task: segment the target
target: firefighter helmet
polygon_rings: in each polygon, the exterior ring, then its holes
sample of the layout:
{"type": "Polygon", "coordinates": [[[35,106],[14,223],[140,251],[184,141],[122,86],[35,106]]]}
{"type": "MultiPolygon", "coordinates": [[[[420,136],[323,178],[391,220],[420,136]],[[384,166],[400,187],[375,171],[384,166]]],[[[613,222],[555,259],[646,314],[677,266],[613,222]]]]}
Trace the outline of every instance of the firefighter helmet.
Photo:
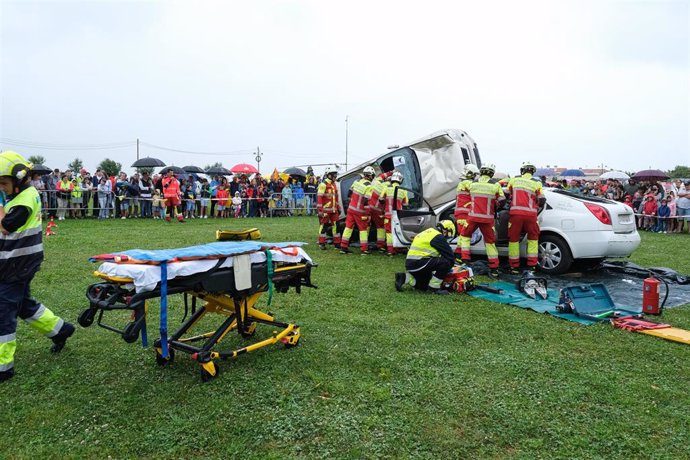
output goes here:
{"type": "Polygon", "coordinates": [[[4,176],[11,177],[20,182],[27,177],[29,172],[33,167],[32,163],[28,162],[24,157],[17,153],[12,151],[5,151],[0,154],[0,176],[4,176]]]}
{"type": "Polygon", "coordinates": [[[480,169],[480,174],[482,175],[486,175],[492,178],[495,172],[495,165],[491,164],[485,164],[487,165],[483,165],[480,169]]]}
{"type": "Polygon", "coordinates": [[[536,167],[533,163],[526,161],[527,162],[523,162],[520,168],[520,173],[523,174],[527,173],[531,174],[535,173],[537,168],[536,167]]]}
{"type": "Polygon", "coordinates": [[[456,226],[453,222],[452,220],[447,219],[439,222],[436,226],[438,230],[442,232],[445,231],[448,233],[448,238],[451,239],[455,237],[456,235],[456,226]]]}
{"type": "Polygon", "coordinates": [[[369,178],[371,181],[375,175],[375,171],[373,167],[372,166],[368,166],[364,168],[362,174],[363,176],[369,178]]]}
{"type": "Polygon", "coordinates": [[[396,182],[401,185],[404,179],[404,178],[402,173],[398,171],[394,171],[390,178],[390,182],[396,182]]]}
{"type": "Polygon", "coordinates": [[[335,166],[327,166],[325,169],[324,176],[328,177],[328,176],[332,174],[337,176],[337,170],[335,166]]]}
{"type": "Polygon", "coordinates": [[[473,164],[466,164],[464,168],[463,173],[465,178],[468,179],[475,179],[473,178],[480,173],[479,169],[473,164]]]}

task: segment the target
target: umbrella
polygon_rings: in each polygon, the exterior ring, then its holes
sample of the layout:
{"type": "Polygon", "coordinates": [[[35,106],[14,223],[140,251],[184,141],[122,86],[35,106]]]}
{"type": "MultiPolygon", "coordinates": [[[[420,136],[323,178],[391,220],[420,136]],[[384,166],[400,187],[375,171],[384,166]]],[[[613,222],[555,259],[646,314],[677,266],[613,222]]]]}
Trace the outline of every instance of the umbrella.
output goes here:
{"type": "Polygon", "coordinates": [[[168,166],[164,168],[159,172],[159,173],[164,175],[168,173],[168,171],[172,170],[173,171],[175,175],[184,176],[188,175],[187,174],[185,170],[179,167],[175,166],[168,166]]]}
{"type": "Polygon", "coordinates": [[[605,173],[604,173],[599,176],[600,179],[608,179],[625,180],[630,179],[630,175],[629,177],[626,173],[619,171],[609,171],[605,173]]]}
{"type": "Polygon", "coordinates": [[[582,171],[578,169],[567,169],[561,173],[560,174],[561,177],[585,177],[585,173],[582,171]]]}
{"type": "Polygon", "coordinates": [[[555,175],[555,171],[551,168],[538,168],[535,173],[534,175],[538,177],[543,176],[552,177],[555,175]]]}
{"type": "Polygon", "coordinates": [[[283,172],[291,176],[297,176],[306,177],[306,172],[300,168],[296,167],[290,167],[292,168],[288,168],[283,172]]]}
{"type": "Polygon", "coordinates": [[[644,171],[639,171],[630,178],[639,181],[656,181],[665,180],[669,178],[667,174],[659,170],[642,170],[644,171]]]}
{"type": "Polygon", "coordinates": [[[148,157],[143,158],[139,159],[132,164],[131,167],[138,168],[152,167],[156,167],[167,166],[164,162],[156,158],[148,157]]]}
{"type": "Polygon", "coordinates": [[[210,168],[206,171],[206,174],[215,175],[219,175],[228,176],[234,174],[229,170],[221,166],[218,166],[210,168]]]}
{"type": "Polygon", "coordinates": [[[188,166],[186,166],[182,167],[183,170],[188,173],[200,173],[204,174],[206,172],[201,168],[196,166],[190,165],[188,166]]]}
{"type": "Polygon", "coordinates": [[[259,171],[253,166],[249,164],[243,163],[236,165],[232,167],[230,171],[235,174],[249,174],[258,173],[259,171]]]}
{"type": "Polygon", "coordinates": [[[32,167],[31,171],[32,173],[42,175],[49,174],[53,171],[51,169],[41,164],[37,164],[32,167]]]}

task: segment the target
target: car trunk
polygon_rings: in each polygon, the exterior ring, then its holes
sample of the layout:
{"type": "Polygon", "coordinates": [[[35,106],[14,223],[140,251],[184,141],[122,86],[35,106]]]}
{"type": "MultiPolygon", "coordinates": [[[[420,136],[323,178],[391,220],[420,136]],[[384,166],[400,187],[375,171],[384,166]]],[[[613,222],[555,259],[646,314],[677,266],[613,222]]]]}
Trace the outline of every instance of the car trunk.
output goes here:
{"type": "Polygon", "coordinates": [[[626,234],[632,233],[636,231],[635,218],[632,208],[622,203],[596,196],[585,196],[557,189],[556,193],[565,194],[582,202],[596,217],[600,209],[605,209],[608,213],[611,222],[610,225],[615,233],[626,234]]]}

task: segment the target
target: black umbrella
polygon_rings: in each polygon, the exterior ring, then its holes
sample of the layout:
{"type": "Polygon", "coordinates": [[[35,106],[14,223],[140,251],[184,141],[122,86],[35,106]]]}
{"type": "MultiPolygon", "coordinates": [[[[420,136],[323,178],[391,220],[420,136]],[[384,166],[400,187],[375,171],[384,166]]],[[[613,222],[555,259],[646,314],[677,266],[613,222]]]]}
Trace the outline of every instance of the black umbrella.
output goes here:
{"type": "Polygon", "coordinates": [[[32,173],[42,175],[50,174],[52,171],[51,169],[41,164],[38,164],[34,165],[32,169],[31,168],[32,173]]]}
{"type": "Polygon", "coordinates": [[[161,172],[159,173],[164,175],[168,173],[168,171],[172,170],[173,171],[175,175],[181,176],[185,176],[187,175],[186,171],[182,168],[175,166],[168,166],[159,171],[161,172]]]}
{"type": "Polygon", "coordinates": [[[234,174],[229,170],[221,166],[217,166],[215,167],[210,168],[204,172],[207,174],[214,175],[219,175],[228,176],[234,174]]]}
{"type": "Polygon", "coordinates": [[[288,168],[283,172],[291,176],[297,176],[306,177],[306,172],[300,168],[296,167],[290,167],[292,168],[288,168]]]}
{"type": "Polygon", "coordinates": [[[639,181],[662,181],[668,179],[669,177],[667,174],[659,170],[645,170],[637,172],[630,178],[639,181]]]}
{"type": "Polygon", "coordinates": [[[143,158],[139,159],[130,166],[136,168],[159,167],[166,166],[164,162],[156,158],[148,157],[143,158]]]}
{"type": "Polygon", "coordinates": [[[184,166],[182,169],[188,173],[200,173],[204,174],[206,172],[201,168],[196,166],[190,165],[188,166],[184,166]]]}

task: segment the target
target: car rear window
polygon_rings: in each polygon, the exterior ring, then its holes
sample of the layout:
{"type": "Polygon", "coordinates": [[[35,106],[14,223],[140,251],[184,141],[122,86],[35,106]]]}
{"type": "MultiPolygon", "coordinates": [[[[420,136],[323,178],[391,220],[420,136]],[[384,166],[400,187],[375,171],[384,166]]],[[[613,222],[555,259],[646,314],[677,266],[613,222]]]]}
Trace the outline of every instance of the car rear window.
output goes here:
{"type": "Polygon", "coordinates": [[[617,202],[597,196],[589,195],[583,195],[564,190],[560,189],[552,189],[552,192],[559,194],[568,196],[582,201],[586,201],[600,203],[606,203],[610,204],[613,203],[617,203],[617,202]]]}

